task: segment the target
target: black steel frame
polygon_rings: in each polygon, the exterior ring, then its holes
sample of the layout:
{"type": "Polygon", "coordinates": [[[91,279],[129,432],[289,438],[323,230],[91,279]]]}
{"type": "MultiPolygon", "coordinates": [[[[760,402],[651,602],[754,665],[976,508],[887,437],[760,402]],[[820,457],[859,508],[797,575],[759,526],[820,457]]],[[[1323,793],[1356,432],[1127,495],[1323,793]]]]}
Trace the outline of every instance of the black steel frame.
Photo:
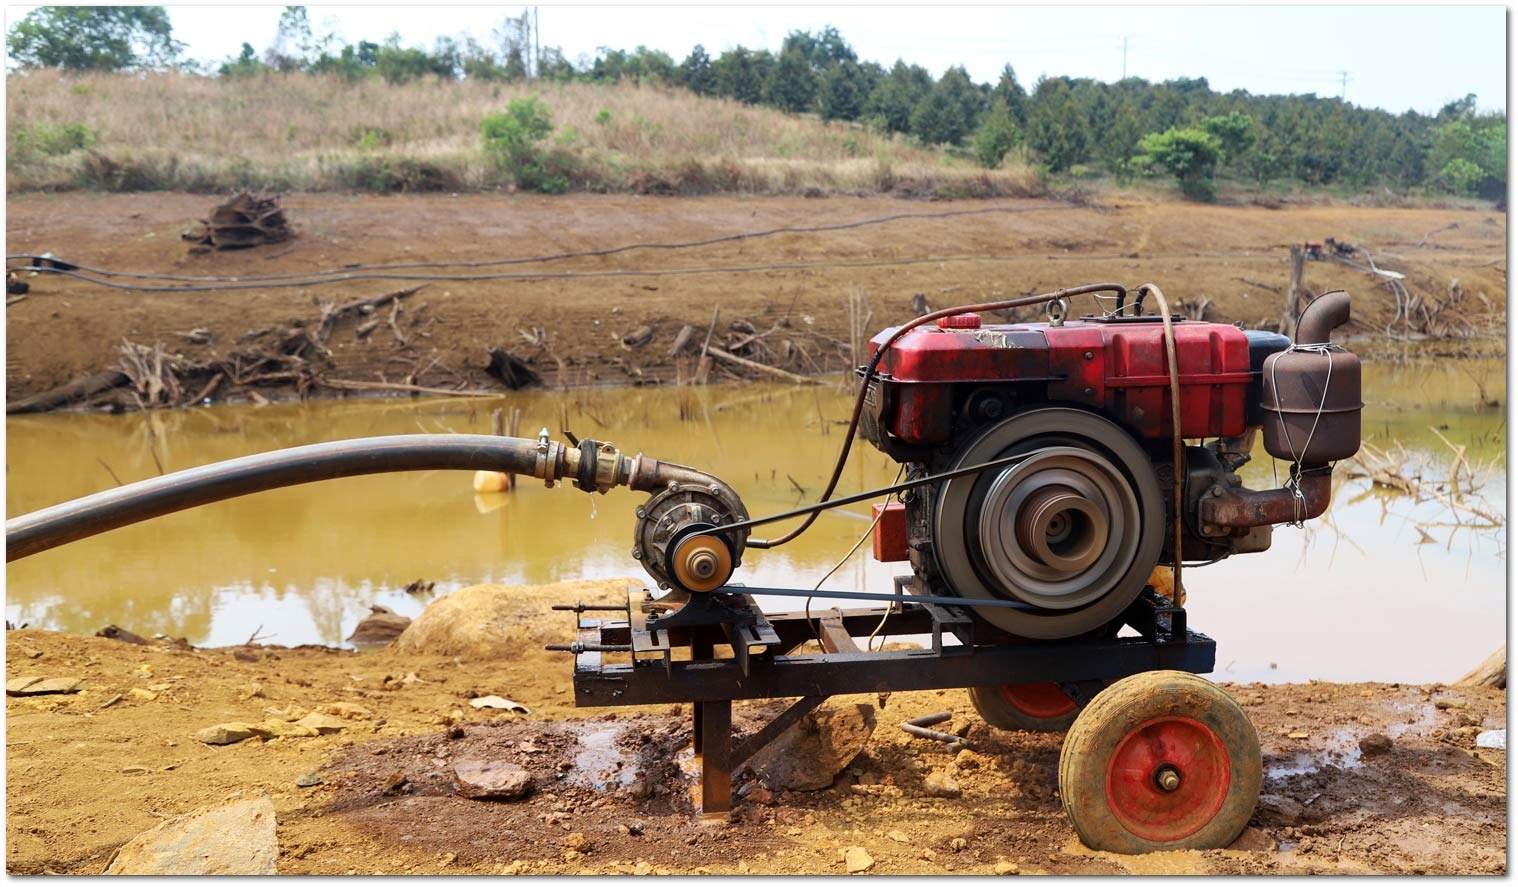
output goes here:
{"type": "Polygon", "coordinates": [[[1147,588],[1121,618],[1141,636],[1118,638],[1115,631],[1053,642],[1016,639],[972,617],[969,607],[915,603],[909,595],[900,606],[795,613],[766,616],[752,598],[766,589],[728,586],[710,594],[657,600],[649,587],[630,587],[626,604],[560,607],[574,612],[619,611],[624,619],[577,620],[577,642],[549,647],[575,653],[573,683],[577,707],[694,703],[694,748],[700,764],[700,809],[710,815],[730,810],[731,777],[757,751],[832,695],[1057,682],[1083,702],[1112,680],[1147,671],[1173,669],[1206,674],[1215,666],[1215,641],[1187,629],[1184,611],[1147,588]],[[736,699],[800,698],[776,720],[735,746],[733,741],[731,704],[736,699]],[[927,635],[931,641],[925,649],[860,652],[851,637],[869,635],[878,629],[883,636],[927,635]],[[820,639],[824,652],[796,652],[804,643],[820,639]],[[603,662],[607,652],[631,661],[603,662]]]}

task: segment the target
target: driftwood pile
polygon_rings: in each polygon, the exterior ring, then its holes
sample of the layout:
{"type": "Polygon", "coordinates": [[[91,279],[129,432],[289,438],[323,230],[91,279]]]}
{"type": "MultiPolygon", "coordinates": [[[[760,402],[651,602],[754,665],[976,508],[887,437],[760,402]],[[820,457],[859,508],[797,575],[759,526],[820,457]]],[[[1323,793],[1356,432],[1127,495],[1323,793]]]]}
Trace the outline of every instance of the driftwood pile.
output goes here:
{"type": "MultiPolygon", "coordinates": [[[[352,321],[355,338],[363,339],[384,323],[404,351],[415,336],[429,336],[425,326],[414,322],[406,330],[399,321],[401,301],[423,289],[419,286],[340,304],[323,304],[314,323],[301,320],[246,332],[231,350],[200,361],[191,360],[157,342],[151,346],[122,341],[118,365],[35,396],[7,404],[7,414],[40,412],[75,404],[151,409],[195,405],[210,399],[225,383],[242,390],[255,402],[269,402],[257,392],[260,387],[292,388],[300,397],[317,388],[347,391],[381,391],[449,395],[493,396],[499,392],[424,387],[413,383],[431,366],[416,365],[403,382],[334,379],[325,374],[331,354],[327,343],[340,323],[352,321]]],[[[198,329],[178,334],[193,344],[209,344],[213,338],[208,330],[198,329]]]]}
{"type": "Polygon", "coordinates": [[[280,195],[253,194],[244,189],[235,194],[230,200],[213,208],[208,219],[200,220],[201,229],[183,234],[183,239],[199,245],[223,249],[240,249],[284,241],[290,238],[291,230],[283,209],[279,205],[280,195]]]}

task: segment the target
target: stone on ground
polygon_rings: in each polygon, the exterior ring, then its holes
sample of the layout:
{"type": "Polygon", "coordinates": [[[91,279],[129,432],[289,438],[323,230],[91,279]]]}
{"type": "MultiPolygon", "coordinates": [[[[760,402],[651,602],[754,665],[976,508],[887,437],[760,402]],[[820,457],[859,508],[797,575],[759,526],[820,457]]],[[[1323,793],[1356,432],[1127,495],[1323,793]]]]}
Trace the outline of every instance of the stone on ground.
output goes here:
{"type": "Polygon", "coordinates": [[[524,644],[537,644],[550,632],[569,624],[546,622],[540,617],[550,614],[552,603],[625,601],[629,579],[613,579],[563,583],[554,587],[563,596],[554,600],[498,585],[471,586],[432,601],[392,644],[390,648],[400,653],[457,656],[464,660],[485,660],[520,654],[524,644]]]}
{"type": "Polygon", "coordinates": [[[851,763],[870,739],[876,724],[875,711],[871,704],[845,704],[826,706],[810,713],[753,756],[748,764],[765,784],[774,790],[814,790],[828,788],[839,773],[851,763]]]}
{"type": "Polygon", "coordinates": [[[529,772],[514,763],[476,760],[461,760],[454,765],[454,780],[457,793],[466,798],[482,800],[513,800],[523,797],[531,788],[532,778],[529,772]]]}
{"type": "Polygon", "coordinates": [[[863,848],[855,846],[848,849],[845,854],[845,865],[848,873],[855,873],[867,871],[874,865],[875,861],[871,855],[863,848]]]}
{"type": "Polygon", "coordinates": [[[201,810],[167,820],[139,835],[123,846],[106,870],[106,874],[175,876],[184,875],[275,875],[278,852],[273,804],[267,796],[201,810]]]}

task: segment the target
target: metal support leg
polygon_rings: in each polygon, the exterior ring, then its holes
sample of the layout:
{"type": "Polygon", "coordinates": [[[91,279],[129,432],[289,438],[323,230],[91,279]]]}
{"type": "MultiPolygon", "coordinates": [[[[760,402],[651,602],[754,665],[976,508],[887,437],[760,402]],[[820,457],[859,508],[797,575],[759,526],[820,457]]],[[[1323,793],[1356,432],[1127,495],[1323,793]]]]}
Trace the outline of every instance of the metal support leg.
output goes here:
{"type": "Polygon", "coordinates": [[[731,807],[731,761],[732,751],[731,700],[719,700],[695,703],[695,751],[701,765],[701,813],[706,814],[726,813],[731,807]]]}

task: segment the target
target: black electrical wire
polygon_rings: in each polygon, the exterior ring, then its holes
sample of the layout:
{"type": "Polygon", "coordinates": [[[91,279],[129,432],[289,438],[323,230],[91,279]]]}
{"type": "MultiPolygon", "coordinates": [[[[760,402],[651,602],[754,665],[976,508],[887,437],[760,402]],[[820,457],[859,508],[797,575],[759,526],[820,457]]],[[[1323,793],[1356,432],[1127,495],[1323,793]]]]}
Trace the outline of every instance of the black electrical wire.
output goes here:
{"type": "MultiPolygon", "coordinates": [[[[351,272],[388,271],[433,268],[474,268],[554,262],[568,259],[602,257],[638,250],[682,250],[791,233],[819,233],[854,229],[908,219],[935,219],[1001,213],[1023,213],[1067,210],[1069,206],[1039,206],[1035,207],[996,207],[928,213],[901,213],[833,225],[782,227],[722,236],[696,241],[665,243],[638,243],[594,250],[572,251],[538,256],[491,260],[451,262],[424,262],[350,266],[333,271],[248,277],[184,276],[112,271],[60,260],[52,255],[16,254],[7,256],[7,261],[23,259],[32,261],[61,262],[72,269],[110,277],[206,283],[261,283],[269,281],[288,281],[330,276],[346,279],[351,272]]],[[[32,265],[21,270],[64,271],[53,267],[32,265]]]]}
{"type": "MultiPolygon", "coordinates": [[[[917,318],[897,328],[878,346],[863,370],[859,392],[856,397],[849,425],[829,482],[819,498],[818,505],[828,502],[843,472],[862,415],[865,399],[879,363],[893,344],[909,331],[925,323],[956,314],[1006,310],[1063,299],[1078,295],[1102,292],[1114,292],[1125,298],[1128,291],[1123,285],[1114,283],[1100,283],[1064,289],[1044,294],[995,302],[959,306],[930,313],[917,318]]],[[[798,527],[773,540],[748,539],[745,544],[746,548],[765,549],[777,547],[796,538],[812,525],[820,511],[811,511],[798,527]]]]}
{"type": "MultiPolygon", "coordinates": [[[[1027,256],[962,255],[848,262],[778,263],[755,265],[702,267],[678,269],[616,270],[569,272],[517,272],[481,275],[411,275],[370,273],[354,274],[338,278],[277,282],[226,284],[199,286],[148,286],[125,284],[94,278],[72,270],[40,269],[50,273],[73,277],[82,281],[114,289],[138,292],[211,292],[308,286],[364,280],[386,280],[412,282],[476,282],[506,280],[553,280],[557,279],[678,276],[692,274],[719,274],[835,268],[901,267],[913,265],[981,262],[1005,262],[1027,260],[1027,256]]],[[[1034,296],[1034,302],[1049,300],[1034,296]]]]}

